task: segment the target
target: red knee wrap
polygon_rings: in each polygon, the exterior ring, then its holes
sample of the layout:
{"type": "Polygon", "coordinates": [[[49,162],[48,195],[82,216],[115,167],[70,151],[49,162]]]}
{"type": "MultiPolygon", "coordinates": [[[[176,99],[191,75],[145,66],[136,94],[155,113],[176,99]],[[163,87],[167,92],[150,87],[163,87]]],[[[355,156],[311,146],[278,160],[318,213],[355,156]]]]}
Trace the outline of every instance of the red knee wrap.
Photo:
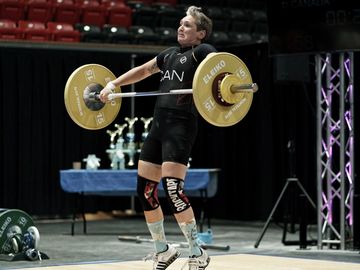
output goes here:
{"type": "Polygon", "coordinates": [[[154,210],[159,207],[158,192],[158,183],[154,181],[150,180],[138,175],[137,184],[137,192],[144,211],[149,211],[154,210]]]}

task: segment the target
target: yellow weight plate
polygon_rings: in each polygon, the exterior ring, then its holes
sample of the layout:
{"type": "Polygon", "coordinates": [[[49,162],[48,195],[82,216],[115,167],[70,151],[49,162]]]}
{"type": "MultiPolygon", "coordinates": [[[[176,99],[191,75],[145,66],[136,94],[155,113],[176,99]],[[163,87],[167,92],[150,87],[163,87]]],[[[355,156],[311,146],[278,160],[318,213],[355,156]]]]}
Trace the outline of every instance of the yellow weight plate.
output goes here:
{"type": "MultiPolygon", "coordinates": [[[[104,66],[96,64],[87,64],[76,69],[69,77],[66,84],[64,94],[64,98],[66,109],[72,120],[81,127],[92,130],[100,129],[105,127],[112,123],[118,114],[121,106],[121,98],[114,99],[105,104],[98,100],[94,99],[88,99],[90,93],[97,93],[110,81],[116,78],[112,72],[104,66]]],[[[121,91],[120,87],[118,87],[113,91],[117,92],[121,91]]]]}
{"type": "Polygon", "coordinates": [[[218,88],[221,81],[227,74],[232,74],[236,76],[239,84],[251,84],[252,80],[250,72],[244,62],[236,56],[232,54],[224,52],[220,52],[218,53],[211,53],[201,62],[195,73],[192,86],[193,90],[193,96],[196,107],[202,117],[211,124],[222,127],[234,125],[243,119],[248,112],[252,104],[253,94],[252,92],[245,92],[240,94],[240,96],[235,104],[221,103],[213,90],[214,88],[218,88]]]}

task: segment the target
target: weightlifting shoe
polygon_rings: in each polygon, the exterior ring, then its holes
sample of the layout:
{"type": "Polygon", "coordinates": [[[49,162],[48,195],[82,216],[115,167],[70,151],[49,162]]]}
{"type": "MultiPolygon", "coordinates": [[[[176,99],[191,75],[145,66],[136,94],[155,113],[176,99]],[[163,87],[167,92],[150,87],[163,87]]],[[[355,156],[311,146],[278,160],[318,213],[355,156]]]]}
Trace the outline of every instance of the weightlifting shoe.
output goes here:
{"type": "Polygon", "coordinates": [[[189,266],[188,270],[201,270],[205,269],[208,265],[210,261],[210,258],[206,252],[201,248],[200,248],[202,253],[201,255],[197,257],[195,256],[190,257],[182,268],[182,270],[188,265],[189,266]]]}
{"type": "Polygon", "coordinates": [[[144,258],[145,261],[149,259],[151,259],[154,261],[153,266],[153,270],[164,270],[180,256],[180,252],[173,247],[169,245],[167,250],[163,252],[150,254],[144,258]]]}

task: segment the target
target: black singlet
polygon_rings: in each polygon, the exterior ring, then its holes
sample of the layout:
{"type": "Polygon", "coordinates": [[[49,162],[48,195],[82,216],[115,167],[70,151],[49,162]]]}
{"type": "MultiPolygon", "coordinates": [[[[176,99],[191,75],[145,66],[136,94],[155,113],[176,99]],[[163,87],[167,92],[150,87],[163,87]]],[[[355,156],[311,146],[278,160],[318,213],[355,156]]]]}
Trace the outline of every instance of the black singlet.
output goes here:
{"type": "MultiPolygon", "coordinates": [[[[169,48],[161,52],[157,57],[157,64],[161,71],[161,76],[159,88],[160,91],[167,92],[173,89],[191,89],[194,74],[198,66],[207,55],[212,52],[216,52],[216,49],[210,44],[203,43],[195,47],[185,47],[187,48],[173,47],[169,48]]],[[[166,108],[180,110],[192,113],[193,114],[198,114],[193,103],[192,95],[185,94],[183,95],[168,95],[158,96],[155,108],[166,108]]]]}
{"type": "MultiPolygon", "coordinates": [[[[153,121],[148,135],[144,142],[140,155],[140,160],[147,161],[156,164],[161,164],[166,161],[170,161],[180,163],[186,165],[188,161],[197,132],[197,111],[193,103],[192,94],[184,95],[168,95],[158,96],[155,108],[153,121]]],[[[202,44],[193,48],[184,48],[172,47],[160,53],[157,57],[157,64],[162,73],[160,85],[160,90],[166,92],[175,89],[183,89],[192,88],[192,80],[197,67],[208,54],[215,51],[214,47],[208,44],[202,44]]]]}

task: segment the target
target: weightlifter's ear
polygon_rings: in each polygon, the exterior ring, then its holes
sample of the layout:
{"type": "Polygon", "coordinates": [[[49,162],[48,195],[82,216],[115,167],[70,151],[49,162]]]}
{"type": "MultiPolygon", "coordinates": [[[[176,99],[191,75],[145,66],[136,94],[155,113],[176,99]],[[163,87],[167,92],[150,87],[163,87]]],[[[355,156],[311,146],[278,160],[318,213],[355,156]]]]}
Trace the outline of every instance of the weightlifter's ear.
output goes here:
{"type": "Polygon", "coordinates": [[[203,40],[206,36],[206,30],[200,30],[199,32],[198,30],[199,39],[203,40]]]}

